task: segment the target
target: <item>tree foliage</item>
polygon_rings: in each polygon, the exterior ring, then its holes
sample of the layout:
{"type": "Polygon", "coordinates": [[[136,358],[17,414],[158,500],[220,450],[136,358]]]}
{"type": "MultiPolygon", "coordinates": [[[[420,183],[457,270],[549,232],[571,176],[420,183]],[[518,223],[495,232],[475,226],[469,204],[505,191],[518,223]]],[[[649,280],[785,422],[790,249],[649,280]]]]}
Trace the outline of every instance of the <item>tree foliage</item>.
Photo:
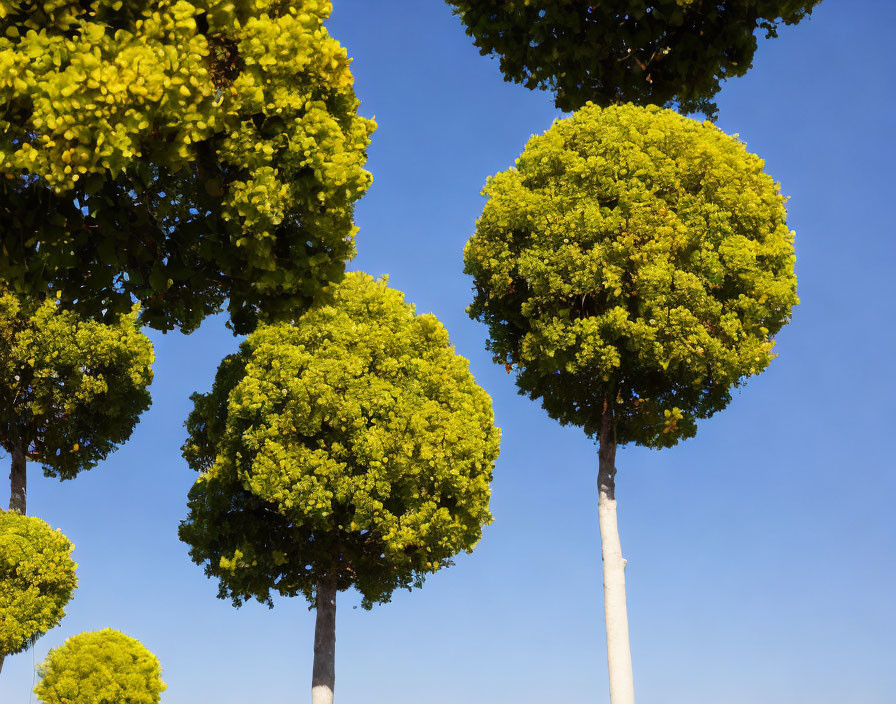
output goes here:
{"type": "Polygon", "coordinates": [[[450,0],[482,54],[497,54],[506,80],[556,92],[556,106],[569,112],[590,101],[600,105],[627,102],[664,105],[678,104],[684,113],[700,111],[712,117],[717,109],[712,100],[724,79],[745,74],[750,67],[757,47],[756,29],[764,30],[767,37],[775,37],[780,24],[795,24],[805,18],[820,0],[611,0],[450,0]]]}
{"type": "Polygon", "coordinates": [[[239,352],[223,361],[211,393],[194,396],[195,407],[187,422],[190,436],[183,453],[192,468],[203,472],[189,494],[189,515],[179,531],[194,561],[220,580],[220,596],[239,604],[251,598],[269,602],[272,593],[291,596],[301,593],[313,604],[319,579],[336,576],[339,591],[354,586],[362,593],[364,607],[388,600],[394,588],[420,586],[425,575],[447,565],[457,552],[471,551],[491,517],[488,508],[492,468],[499,451],[499,431],[494,427],[490,397],[474,382],[466,360],[455,353],[445,329],[432,314],[417,315],[400,293],[364,274],[354,272],[330,292],[328,302],[309,311],[294,325],[265,326],[250,336],[239,352]]]}
{"type": "Polygon", "coordinates": [[[76,566],[71,557],[73,546],[61,532],[53,529],[40,519],[0,510],[0,665],[5,656],[22,652],[37,638],[56,626],[65,615],[64,609],[70,600],[77,585],[76,566]]]}
{"type": "Polygon", "coordinates": [[[151,404],[148,387],[152,380],[153,348],[148,338],[139,331],[136,312],[118,316],[116,322],[108,325],[84,319],[49,300],[41,302],[0,290],[0,443],[8,453],[18,446],[25,456],[42,464],[46,475],[69,479],[94,466],[130,436],[141,414],[151,404]]]}
{"type": "Polygon", "coordinates": [[[161,694],[168,686],[161,680],[161,669],[158,659],[137,640],[113,629],[82,633],[66,640],[65,644],[52,650],[39,668],[40,680],[34,690],[39,700],[45,704],[158,704],[161,694]]]}
{"type": "Polygon", "coordinates": [[[628,106],[605,108],[588,106],[530,141],[515,167],[490,179],[484,191],[489,200],[465,251],[466,271],[474,276],[476,293],[469,313],[488,324],[494,361],[516,367],[519,392],[541,401],[551,417],[598,434],[605,400],[612,408],[618,441],[654,447],[670,446],[696,433],[696,422],[727,406],[731,389],[766,368],[773,357],[773,337],[789,319],[797,300],[792,232],[786,226],[785,200],[757,157],[747,152],[743,144],[714,127],[656,107],[628,106]]]}
{"type": "Polygon", "coordinates": [[[237,331],[251,330],[259,314],[286,315],[310,302],[323,284],[339,278],[354,252],[353,203],[366,191],[372,177],[363,168],[373,122],[359,117],[347,53],[322,26],[332,9],[329,0],[235,0],[223,3],[217,0],[0,0],[0,216],[4,218],[0,275],[31,292],[58,290],[64,302],[92,315],[129,311],[134,298],[141,300],[143,321],[154,327],[191,329],[226,302],[237,331]]]}

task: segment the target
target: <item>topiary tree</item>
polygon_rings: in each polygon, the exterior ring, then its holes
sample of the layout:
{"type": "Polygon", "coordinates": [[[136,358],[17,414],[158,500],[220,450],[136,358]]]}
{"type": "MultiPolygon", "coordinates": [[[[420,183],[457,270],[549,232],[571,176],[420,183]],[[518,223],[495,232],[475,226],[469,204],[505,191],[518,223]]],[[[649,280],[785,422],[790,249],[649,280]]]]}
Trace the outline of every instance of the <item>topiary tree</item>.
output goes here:
{"type": "Polygon", "coordinates": [[[148,387],[152,380],[153,349],[150,340],[138,330],[136,310],[108,325],[84,319],[49,300],[41,302],[0,289],[0,444],[12,457],[10,510],[26,513],[27,459],[42,464],[45,475],[66,480],[94,466],[130,436],[141,414],[151,404],[148,387]]]}
{"type": "Polygon", "coordinates": [[[696,434],[697,422],[727,407],[733,389],[765,369],[773,358],[774,336],[788,320],[797,301],[793,236],[786,226],[785,200],[757,157],[747,152],[742,143],[711,126],[656,107],[619,106],[603,109],[589,105],[530,141],[515,167],[492,178],[483,192],[489,199],[465,252],[466,271],[474,277],[476,294],[468,313],[489,326],[488,346],[496,361],[515,371],[520,393],[541,401],[549,415],[563,424],[576,424],[599,441],[599,513],[602,546],[611,697],[614,704],[634,702],[625,597],[624,566],[616,522],[615,459],[617,444],[633,443],[650,448],[670,447],[696,434]]]}
{"type": "Polygon", "coordinates": [[[193,330],[205,316],[226,304],[237,332],[249,331],[262,311],[271,317],[285,316],[311,301],[323,284],[340,277],[354,252],[353,203],[367,190],[372,177],[363,169],[373,122],[359,116],[347,54],[322,25],[332,9],[330,1],[218,0],[0,0],[0,215],[5,223],[0,239],[0,276],[31,293],[59,292],[62,302],[92,316],[129,312],[134,298],[142,303],[142,321],[155,328],[193,330]]]}
{"type": "Polygon", "coordinates": [[[65,615],[64,609],[77,586],[76,565],[71,556],[73,546],[65,536],[39,519],[0,509],[0,671],[6,657],[23,651],[42,635],[57,625],[65,615]]]}
{"type": "Polygon", "coordinates": [[[161,693],[168,688],[161,678],[161,669],[158,659],[139,641],[113,629],[82,633],[66,640],[64,645],[51,650],[39,669],[40,680],[34,689],[39,701],[47,704],[159,704],[161,693]]]}
{"type": "Polygon", "coordinates": [[[492,470],[499,451],[499,430],[494,427],[490,397],[474,382],[466,360],[455,353],[445,329],[432,314],[417,315],[399,292],[363,273],[352,273],[330,291],[327,303],[309,311],[294,325],[264,326],[250,336],[237,355],[224,359],[210,394],[195,395],[183,454],[192,468],[203,472],[189,494],[189,516],[180,528],[180,538],[191,546],[191,558],[220,583],[219,595],[238,605],[251,598],[271,604],[271,595],[304,596],[317,611],[312,689],[314,704],[333,702],[336,593],[355,586],[365,608],[388,601],[394,589],[420,587],[426,575],[450,564],[456,553],[473,550],[491,516],[488,507],[492,470]]]}
{"type": "Polygon", "coordinates": [[[641,104],[678,105],[683,113],[701,111],[713,118],[717,107],[712,101],[724,79],[746,74],[757,48],[756,29],[762,29],[768,38],[777,36],[779,24],[795,24],[805,18],[820,0],[626,0],[541,0],[536,2],[496,0],[449,0],[483,55],[498,54],[505,79],[531,87],[555,91],[557,107],[565,111],[575,110],[590,101],[600,105],[627,102],[641,104]]]}

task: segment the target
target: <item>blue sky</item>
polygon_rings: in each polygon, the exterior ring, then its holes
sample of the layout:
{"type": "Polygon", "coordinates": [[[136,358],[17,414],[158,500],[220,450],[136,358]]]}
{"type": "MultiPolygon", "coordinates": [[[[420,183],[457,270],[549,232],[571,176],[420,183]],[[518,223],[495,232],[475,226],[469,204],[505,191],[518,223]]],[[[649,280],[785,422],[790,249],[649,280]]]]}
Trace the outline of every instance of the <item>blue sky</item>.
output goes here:
{"type": "MultiPolygon", "coordinates": [[[[891,455],[894,335],[893,139],[896,5],[889,0],[823,1],[809,21],[760,46],[752,73],[725,85],[720,98],[720,128],[740,134],[790,196],[790,225],[797,233],[800,306],[779,339],[779,359],[738,393],[727,411],[702,424],[696,439],[661,453],[626,447],[617,458],[621,532],[625,555],[636,690],[640,704],[843,704],[892,704],[896,685],[896,524],[893,507],[896,479],[891,455]]],[[[496,62],[480,56],[441,0],[338,0],[328,29],[350,50],[363,113],[380,123],[369,153],[375,183],[357,209],[359,255],[350,267],[384,275],[423,311],[432,311],[445,323],[479,381],[492,395],[504,442],[493,485],[493,523],[475,553],[430,579],[421,591],[397,593],[392,603],[364,613],[352,592],[339,596],[336,697],[341,704],[590,703],[608,700],[596,501],[596,448],[579,430],[559,427],[537,405],[517,395],[511,378],[483,350],[486,329],[465,316],[472,283],[462,273],[462,248],[483,205],[479,192],[487,176],[512,164],[530,135],[545,130],[557,115],[549,96],[501,81],[496,62]]],[[[61,484],[30,472],[29,510],[64,531],[76,544],[80,586],[63,622],[30,652],[7,659],[0,681],[0,702],[26,704],[32,684],[32,663],[72,634],[109,626],[139,638],[160,657],[168,685],[163,704],[305,701],[310,687],[313,615],[299,599],[233,609],[191,561],[175,535],[194,476],[179,455],[191,392],[208,389],[218,361],[238,345],[219,319],[190,336],[152,334],[157,356],[154,402],[128,445],[78,480],[61,484]]]]}

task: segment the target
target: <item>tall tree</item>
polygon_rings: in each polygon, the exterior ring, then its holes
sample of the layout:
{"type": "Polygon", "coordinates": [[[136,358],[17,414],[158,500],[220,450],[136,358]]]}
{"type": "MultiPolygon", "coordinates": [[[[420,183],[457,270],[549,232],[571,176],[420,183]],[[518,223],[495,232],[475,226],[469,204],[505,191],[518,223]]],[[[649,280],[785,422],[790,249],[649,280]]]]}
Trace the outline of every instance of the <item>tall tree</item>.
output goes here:
{"type": "Polygon", "coordinates": [[[38,518],[24,516],[16,512],[0,510],[0,671],[6,657],[23,651],[39,637],[57,625],[65,615],[64,609],[70,600],[77,585],[76,566],[71,556],[73,546],[65,536],[38,518]]]}
{"type": "Polygon", "coordinates": [[[39,668],[40,680],[34,690],[40,702],[49,704],[159,704],[161,693],[168,687],[161,679],[161,667],[156,656],[137,640],[113,629],[82,633],[66,640],[65,644],[52,650],[39,668]]]}
{"type": "Polygon", "coordinates": [[[779,24],[795,24],[809,15],[818,0],[581,0],[450,0],[482,54],[497,54],[506,80],[555,92],[557,108],[570,112],[590,101],[600,105],[628,102],[639,104],[677,105],[684,113],[700,111],[712,117],[717,112],[713,99],[723,80],[748,72],[757,48],[756,30],[763,30],[768,38],[777,36],[779,24]]]}
{"type": "Polygon", "coordinates": [[[353,205],[371,183],[364,167],[373,121],[359,117],[347,53],[322,25],[333,7],[328,0],[236,0],[232,2],[133,0],[0,0],[0,218],[0,278],[31,294],[57,291],[63,303],[95,317],[129,312],[134,298],[142,303],[142,321],[155,328],[193,330],[205,316],[227,306],[236,331],[249,332],[259,316],[287,317],[310,302],[325,283],[340,278],[354,251],[353,205]]]}
{"type": "Polygon", "coordinates": [[[151,404],[148,387],[152,380],[153,347],[137,326],[137,311],[117,317],[116,322],[108,325],[84,319],[51,300],[38,301],[0,289],[0,445],[11,457],[10,510],[26,513],[27,460],[42,464],[45,475],[66,480],[94,466],[130,436],[141,414],[151,404]]]}
{"type": "Polygon", "coordinates": [[[628,106],[604,108],[588,106],[530,141],[514,168],[492,177],[483,192],[489,198],[465,253],[466,272],[474,276],[476,294],[468,313],[488,324],[493,358],[515,372],[520,393],[541,401],[549,415],[563,424],[576,424],[599,441],[598,508],[604,564],[604,583],[611,699],[616,704],[631,704],[634,700],[626,607],[624,567],[616,520],[615,459],[618,444],[633,443],[652,448],[670,447],[696,434],[697,422],[727,407],[734,387],[764,370],[773,358],[774,336],[789,319],[797,300],[793,235],[786,225],[785,201],[759,158],[747,152],[742,143],[711,126],[656,107],[628,106]]]}
{"type": "Polygon", "coordinates": [[[194,396],[195,407],[188,420],[189,437],[183,452],[191,468],[203,472],[189,494],[189,516],[180,528],[180,538],[191,546],[191,558],[220,583],[219,596],[239,605],[251,598],[271,604],[271,595],[304,596],[317,611],[312,688],[314,704],[332,703],[335,680],[335,612],[337,592],[354,587],[360,592],[364,608],[388,601],[395,588],[420,587],[426,575],[450,564],[456,553],[472,550],[491,517],[488,507],[492,470],[499,451],[499,430],[494,427],[490,397],[474,382],[466,360],[455,353],[445,329],[432,314],[417,315],[400,293],[362,273],[352,273],[330,291],[328,302],[307,312],[294,326],[283,324],[261,328],[249,337],[238,354],[223,360],[211,393],[194,396]]]}

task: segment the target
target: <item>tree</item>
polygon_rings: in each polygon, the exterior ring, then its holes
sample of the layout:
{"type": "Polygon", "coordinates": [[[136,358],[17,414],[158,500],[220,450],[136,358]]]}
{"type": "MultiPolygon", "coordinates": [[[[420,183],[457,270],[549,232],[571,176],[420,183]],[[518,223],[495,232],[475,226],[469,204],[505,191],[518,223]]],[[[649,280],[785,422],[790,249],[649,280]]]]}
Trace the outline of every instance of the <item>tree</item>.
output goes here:
{"type": "Polygon", "coordinates": [[[656,107],[619,106],[602,109],[591,104],[530,141],[515,167],[490,179],[483,193],[489,198],[465,253],[466,272],[474,276],[476,294],[468,313],[489,325],[489,346],[495,361],[514,369],[520,393],[541,401],[549,415],[563,424],[578,425],[599,442],[599,512],[602,543],[611,699],[616,704],[634,702],[625,597],[624,568],[616,523],[615,460],[617,444],[633,443],[650,448],[670,447],[696,434],[697,422],[727,407],[732,389],[764,370],[773,358],[774,336],[789,319],[797,298],[792,234],[786,226],[785,200],[758,157],[747,152],[742,143],[713,127],[656,107]]]}
{"type": "Polygon", "coordinates": [[[401,293],[363,273],[352,273],[330,290],[327,302],[304,314],[295,325],[282,324],[258,329],[242,346],[239,353],[223,361],[210,394],[195,394],[184,455],[191,467],[202,472],[189,495],[189,516],[180,528],[180,538],[190,545],[191,558],[220,582],[219,596],[239,605],[252,598],[271,605],[271,595],[304,596],[317,611],[312,692],[314,704],[333,702],[336,593],[355,586],[365,608],[388,601],[395,588],[420,587],[426,575],[450,564],[456,553],[472,550],[491,517],[488,507],[492,470],[499,451],[499,430],[494,427],[490,397],[474,382],[466,360],[455,353],[443,325],[431,314],[416,315],[401,293]]]}
{"type": "Polygon", "coordinates": [[[47,704],[140,704],[159,704],[161,694],[168,686],[161,680],[161,669],[158,659],[139,641],[113,629],[82,633],[66,640],[65,644],[52,650],[39,668],[40,680],[34,690],[40,702],[47,704]]]}
{"type": "Polygon", "coordinates": [[[286,317],[312,300],[323,285],[340,277],[354,252],[353,204],[367,189],[372,178],[363,168],[374,122],[360,117],[346,52],[322,26],[332,9],[329,0],[208,2],[204,0],[154,1],[0,0],[0,215],[5,223],[0,238],[0,277],[31,294],[60,293],[62,302],[94,317],[129,312],[134,299],[142,303],[142,322],[158,329],[194,329],[205,316],[227,306],[236,332],[249,332],[259,316],[286,317]]]}
{"type": "Polygon", "coordinates": [[[141,414],[151,404],[148,387],[152,380],[153,349],[149,339],[138,330],[136,310],[108,325],[84,319],[49,300],[41,301],[15,295],[7,290],[0,291],[0,444],[12,457],[10,510],[26,513],[27,459],[42,464],[45,475],[66,480],[94,466],[130,436],[141,414]]]}
{"type": "Polygon", "coordinates": [[[73,546],[63,534],[40,519],[0,510],[0,671],[6,657],[23,651],[42,635],[57,625],[65,615],[64,609],[77,586],[76,565],[71,556],[73,546]]]}
{"type": "Polygon", "coordinates": [[[821,0],[663,0],[648,2],[641,0],[541,0],[536,2],[496,0],[449,0],[483,55],[494,54],[500,56],[500,66],[506,80],[556,92],[556,107],[570,112],[590,101],[600,105],[629,102],[639,104],[678,105],[683,113],[700,111],[713,118],[717,107],[712,101],[724,79],[747,73],[757,48],[756,29],[762,29],[768,38],[777,36],[779,24],[798,24],[821,0]]]}

